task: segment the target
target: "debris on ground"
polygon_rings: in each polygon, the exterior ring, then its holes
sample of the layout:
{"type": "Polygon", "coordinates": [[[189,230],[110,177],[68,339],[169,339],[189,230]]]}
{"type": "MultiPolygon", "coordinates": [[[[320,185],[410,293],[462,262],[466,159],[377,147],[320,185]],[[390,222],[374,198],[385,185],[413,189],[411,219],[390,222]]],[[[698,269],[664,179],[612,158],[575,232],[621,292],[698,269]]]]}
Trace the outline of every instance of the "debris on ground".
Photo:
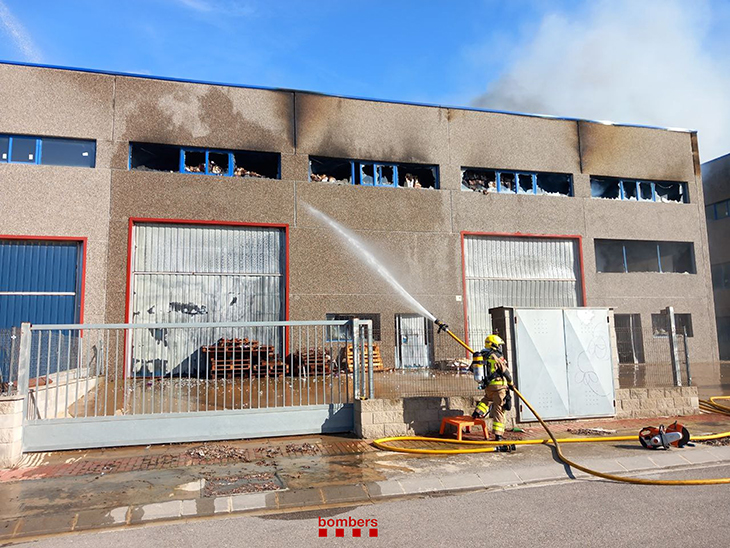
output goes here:
{"type": "Polygon", "coordinates": [[[282,452],[280,447],[259,447],[255,449],[255,453],[264,453],[264,456],[268,458],[274,458],[278,456],[281,456],[282,452]]]}
{"type": "Polygon", "coordinates": [[[594,428],[568,428],[567,431],[572,434],[579,435],[595,436],[596,435],[603,436],[616,434],[616,430],[605,429],[603,428],[598,427],[594,428]]]}
{"type": "Polygon", "coordinates": [[[250,462],[246,450],[236,448],[228,445],[222,444],[205,443],[202,445],[189,449],[185,454],[197,460],[224,460],[222,459],[237,460],[243,462],[250,462]]]}
{"type": "Polygon", "coordinates": [[[239,476],[226,476],[222,477],[206,478],[205,486],[203,492],[203,497],[210,497],[243,493],[248,493],[280,490],[283,486],[278,477],[272,473],[263,472],[263,473],[248,474],[239,476]]]}
{"type": "Polygon", "coordinates": [[[724,437],[726,438],[722,438],[713,440],[709,440],[700,442],[701,443],[712,446],[729,446],[730,444],[730,437],[724,437]]]}
{"type": "Polygon", "coordinates": [[[290,453],[301,453],[309,455],[314,455],[318,454],[318,450],[316,446],[312,444],[308,443],[304,443],[300,445],[296,444],[288,444],[286,447],[286,451],[290,453]]]}

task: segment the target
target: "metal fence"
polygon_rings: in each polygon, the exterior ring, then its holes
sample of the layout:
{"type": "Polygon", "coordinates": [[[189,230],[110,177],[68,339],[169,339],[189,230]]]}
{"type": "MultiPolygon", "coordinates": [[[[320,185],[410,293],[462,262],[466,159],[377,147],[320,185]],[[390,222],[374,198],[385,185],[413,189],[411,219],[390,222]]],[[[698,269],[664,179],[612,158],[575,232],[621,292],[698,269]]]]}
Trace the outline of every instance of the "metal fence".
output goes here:
{"type": "Polygon", "coordinates": [[[20,330],[17,328],[11,328],[7,329],[0,329],[0,395],[12,395],[17,392],[19,343],[20,330]]]}
{"type": "MultiPolygon", "coordinates": [[[[409,348],[410,341],[400,343],[401,354],[420,357],[420,361],[410,360],[409,366],[376,372],[374,376],[375,390],[378,397],[389,398],[424,396],[475,396],[480,393],[470,371],[471,355],[451,337],[442,333],[429,338],[429,346],[426,352],[422,346],[423,342],[419,340],[413,342],[417,347],[409,348]]],[[[476,350],[482,349],[484,337],[490,333],[473,335],[471,345],[476,350]]],[[[453,329],[454,333],[464,341],[464,332],[453,329]]]]}
{"type": "Polygon", "coordinates": [[[149,324],[34,326],[24,325],[20,385],[28,388],[27,421],[83,418],[209,412],[231,410],[268,409],[352,403],[357,397],[373,397],[372,363],[368,363],[366,348],[373,343],[370,321],[325,321],[321,322],[257,322],[201,324],[149,324]]]}
{"type": "Polygon", "coordinates": [[[676,354],[679,381],[683,387],[691,384],[688,344],[687,337],[683,334],[676,334],[673,339],[667,336],[657,337],[642,332],[640,328],[630,328],[616,327],[616,336],[619,361],[619,382],[620,388],[636,388],[669,387],[679,385],[672,354],[676,354]]]}

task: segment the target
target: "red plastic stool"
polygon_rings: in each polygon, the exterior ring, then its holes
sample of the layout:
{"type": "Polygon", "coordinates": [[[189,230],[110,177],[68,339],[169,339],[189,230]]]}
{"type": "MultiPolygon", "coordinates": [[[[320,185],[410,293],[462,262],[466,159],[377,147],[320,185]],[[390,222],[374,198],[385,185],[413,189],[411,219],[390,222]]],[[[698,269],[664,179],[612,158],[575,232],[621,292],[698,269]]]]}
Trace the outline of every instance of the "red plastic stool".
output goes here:
{"type": "Polygon", "coordinates": [[[476,418],[469,416],[454,416],[442,418],[439,434],[443,435],[447,424],[454,425],[457,429],[457,438],[460,442],[462,439],[462,429],[466,428],[466,433],[470,432],[471,427],[477,425],[482,427],[484,439],[488,441],[488,436],[486,422],[484,419],[476,418]]]}

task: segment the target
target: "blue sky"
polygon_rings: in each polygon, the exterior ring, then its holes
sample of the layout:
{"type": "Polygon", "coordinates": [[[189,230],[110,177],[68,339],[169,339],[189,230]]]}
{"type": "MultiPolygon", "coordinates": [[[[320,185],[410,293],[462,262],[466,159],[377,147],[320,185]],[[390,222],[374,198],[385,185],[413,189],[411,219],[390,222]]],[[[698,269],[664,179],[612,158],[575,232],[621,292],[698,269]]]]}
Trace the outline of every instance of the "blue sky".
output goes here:
{"type": "Polygon", "coordinates": [[[703,160],[730,152],[730,65],[728,61],[730,6],[722,0],[552,0],[392,1],[199,0],[0,0],[0,59],[210,81],[309,90],[351,96],[512,110],[631,123],[699,129],[703,160]]]}

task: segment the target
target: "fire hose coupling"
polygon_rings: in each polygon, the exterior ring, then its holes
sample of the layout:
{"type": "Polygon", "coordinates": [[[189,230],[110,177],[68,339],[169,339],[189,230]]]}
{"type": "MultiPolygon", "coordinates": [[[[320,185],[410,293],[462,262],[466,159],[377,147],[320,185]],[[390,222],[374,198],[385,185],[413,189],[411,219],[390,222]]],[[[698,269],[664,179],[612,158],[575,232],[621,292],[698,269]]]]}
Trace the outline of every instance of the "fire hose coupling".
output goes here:
{"type": "Polygon", "coordinates": [[[436,319],[434,323],[438,326],[439,326],[437,333],[441,333],[443,331],[448,331],[448,329],[449,329],[447,324],[440,320],[436,319]]]}

